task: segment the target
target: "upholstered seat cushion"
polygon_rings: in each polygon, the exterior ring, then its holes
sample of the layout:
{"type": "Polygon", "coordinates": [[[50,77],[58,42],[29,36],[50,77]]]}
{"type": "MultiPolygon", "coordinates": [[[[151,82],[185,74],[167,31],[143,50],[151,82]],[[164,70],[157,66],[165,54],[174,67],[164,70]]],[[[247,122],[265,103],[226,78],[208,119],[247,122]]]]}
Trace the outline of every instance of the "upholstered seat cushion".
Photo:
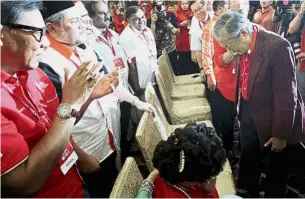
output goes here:
{"type": "Polygon", "coordinates": [[[199,73],[195,74],[187,75],[178,76],[174,76],[174,81],[175,85],[179,86],[184,85],[201,84],[203,84],[199,73]]]}
{"type": "Polygon", "coordinates": [[[172,93],[171,94],[171,98],[174,100],[181,100],[199,98],[204,98],[205,96],[205,86],[202,84],[196,84],[192,85],[188,85],[178,86],[173,87],[172,93]]]}
{"type": "Polygon", "coordinates": [[[172,105],[172,109],[170,112],[170,116],[173,124],[179,124],[196,122],[206,120],[210,120],[212,119],[211,112],[211,108],[206,98],[196,98],[192,99],[180,101],[172,101],[173,107],[172,105]]]}

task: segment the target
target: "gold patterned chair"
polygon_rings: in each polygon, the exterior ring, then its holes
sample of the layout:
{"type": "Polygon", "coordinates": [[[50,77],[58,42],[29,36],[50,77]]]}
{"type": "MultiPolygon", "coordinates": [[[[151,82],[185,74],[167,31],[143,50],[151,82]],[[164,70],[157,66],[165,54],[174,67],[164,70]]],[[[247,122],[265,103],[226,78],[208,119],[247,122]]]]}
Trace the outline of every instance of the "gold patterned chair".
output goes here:
{"type": "Polygon", "coordinates": [[[117,178],[109,198],[136,198],[143,181],[143,178],[139,170],[135,160],[131,157],[128,157],[125,162],[117,178]]]}
{"type": "Polygon", "coordinates": [[[158,69],[162,78],[165,80],[165,87],[166,91],[170,97],[174,100],[180,100],[198,98],[204,98],[205,96],[205,88],[204,84],[200,84],[180,85],[175,85],[172,75],[168,72],[167,71],[168,67],[165,65],[168,65],[166,59],[164,55],[163,54],[163,58],[162,55],[159,58],[159,65],[158,69]]]}
{"type": "MultiPolygon", "coordinates": [[[[157,112],[157,113],[165,127],[166,131],[170,134],[170,133],[174,132],[174,130],[178,128],[182,128],[186,126],[188,124],[184,123],[185,124],[170,125],[163,112],[162,107],[159,100],[157,96],[154,88],[151,83],[148,83],[148,84],[145,91],[145,101],[153,105],[157,112]]],[[[213,127],[213,125],[211,121],[205,120],[207,121],[201,121],[196,123],[203,123],[203,122],[207,124],[207,126],[213,127]]]]}
{"type": "MultiPolygon", "coordinates": [[[[136,139],[139,146],[144,157],[146,163],[150,171],[154,170],[153,169],[153,165],[152,162],[153,154],[157,144],[162,140],[161,134],[158,129],[153,119],[153,118],[154,117],[147,113],[144,113],[139,123],[136,133],[136,139]]],[[[165,127],[167,136],[171,135],[177,127],[178,128],[182,128],[186,126],[186,124],[176,125],[167,125],[163,123],[162,118],[161,120],[162,122],[165,127]],[[172,127],[167,127],[170,126],[172,127]]],[[[204,121],[200,123],[204,123],[208,126],[213,127],[212,123],[209,121],[204,121]]]]}
{"type": "MultiPolygon", "coordinates": [[[[153,120],[152,116],[147,113],[144,113],[139,124],[136,134],[136,139],[139,146],[143,155],[148,168],[151,172],[154,169],[152,161],[153,157],[153,154],[157,144],[161,141],[161,136],[156,125],[153,120]]],[[[236,193],[234,184],[232,176],[232,172],[228,161],[227,161],[222,172],[217,176],[216,183],[216,187],[220,196],[229,195],[233,195],[236,193]]],[[[170,135],[169,131],[167,134],[170,135]]],[[[212,124],[208,124],[206,125],[210,125],[212,124]]]]}
{"type": "MultiPolygon", "coordinates": [[[[197,98],[182,100],[174,100],[168,95],[168,91],[166,88],[166,84],[164,80],[160,74],[159,69],[155,69],[155,74],[157,82],[160,92],[162,98],[166,109],[169,114],[170,119],[173,125],[174,124],[180,124],[189,123],[207,120],[211,120],[211,108],[206,98],[197,98]]],[[[187,90],[186,93],[188,93],[187,90]]]]}
{"type": "Polygon", "coordinates": [[[171,64],[167,53],[165,49],[164,51],[163,49],[162,54],[159,58],[159,64],[161,67],[160,62],[161,58],[162,60],[162,67],[163,67],[166,69],[162,72],[166,73],[163,75],[169,76],[171,81],[176,85],[178,86],[182,85],[201,84],[202,84],[202,79],[201,81],[200,73],[188,75],[176,76],[175,75],[173,72],[171,64]]]}

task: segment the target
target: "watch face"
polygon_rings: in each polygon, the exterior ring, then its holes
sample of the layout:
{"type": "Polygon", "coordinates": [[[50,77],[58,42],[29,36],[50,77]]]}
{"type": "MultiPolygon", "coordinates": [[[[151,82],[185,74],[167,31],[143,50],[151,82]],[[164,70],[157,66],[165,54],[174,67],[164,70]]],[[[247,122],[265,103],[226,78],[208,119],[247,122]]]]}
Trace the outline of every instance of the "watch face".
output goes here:
{"type": "Polygon", "coordinates": [[[71,106],[68,104],[60,104],[59,108],[58,106],[58,110],[57,112],[59,117],[64,118],[71,116],[72,110],[71,106]]]}

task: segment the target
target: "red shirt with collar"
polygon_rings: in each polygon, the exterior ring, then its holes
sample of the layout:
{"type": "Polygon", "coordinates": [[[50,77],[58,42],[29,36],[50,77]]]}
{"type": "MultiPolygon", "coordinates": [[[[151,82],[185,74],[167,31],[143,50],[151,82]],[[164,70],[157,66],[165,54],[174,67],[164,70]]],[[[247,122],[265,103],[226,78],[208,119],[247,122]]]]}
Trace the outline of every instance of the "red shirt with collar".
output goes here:
{"type": "Polygon", "coordinates": [[[239,91],[241,92],[241,96],[242,96],[244,100],[248,100],[248,84],[250,68],[250,64],[252,53],[255,47],[256,40],[257,34],[257,30],[254,26],[254,30],[252,35],[252,39],[250,45],[250,47],[248,53],[241,55],[240,54],[239,79],[239,91]]]}
{"type": "Polygon", "coordinates": [[[222,94],[226,99],[231,101],[235,101],[236,89],[236,75],[234,69],[234,61],[230,61],[232,62],[228,65],[225,65],[223,61],[223,55],[228,51],[220,45],[218,41],[214,38],[213,40],[214,48],[214,56],[213,60],[215,64],[219,67],[218,76],[219,76],[218,81],[217,87],[222,94]]]}
{"type": "MultiPolygon", "coordinates": [[[[12,76],[1,70],[1,152],[1,175],[10,171],[27,159],[29,152],[42,138],[47,132],[56,113],[57,108],[59,104],[55,89],[47,76],[40,69],[19,72],[12,76]]],[[[45,198],[55,197],[60,198],[69,197],[75,197],[79,198],[83,196],[82,182],[75,164],[64,176],[58,163],[50,174],[42,188],[34,197],[45,198]]]]}

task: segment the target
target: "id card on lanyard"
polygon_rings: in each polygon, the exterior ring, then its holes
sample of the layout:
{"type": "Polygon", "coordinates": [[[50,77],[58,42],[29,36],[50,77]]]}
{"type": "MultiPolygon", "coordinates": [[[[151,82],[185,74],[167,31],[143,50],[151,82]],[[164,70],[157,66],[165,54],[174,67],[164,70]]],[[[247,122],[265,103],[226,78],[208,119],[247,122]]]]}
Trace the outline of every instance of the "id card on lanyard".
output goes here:
{"type": "Polygon", "coordinates": [[[111,38],[112,37],[111,33],[107,31],[108,33],[108,37],[107,34],[105,38],[105,36],[98,36],[99,41],[101,41],[107,46],[110,48],[114,57],[114,58],[113,62],[115,67],[119,72],[119,76],[121,81],[123,81],[124,86],[125,84],[125,75],[126,77],[125,71],[125,67],[126,67],[122,58],[123,57],[119,57],[119,56],[115,50],[114,46],[112,42],[113,42],[111,38]]]}

